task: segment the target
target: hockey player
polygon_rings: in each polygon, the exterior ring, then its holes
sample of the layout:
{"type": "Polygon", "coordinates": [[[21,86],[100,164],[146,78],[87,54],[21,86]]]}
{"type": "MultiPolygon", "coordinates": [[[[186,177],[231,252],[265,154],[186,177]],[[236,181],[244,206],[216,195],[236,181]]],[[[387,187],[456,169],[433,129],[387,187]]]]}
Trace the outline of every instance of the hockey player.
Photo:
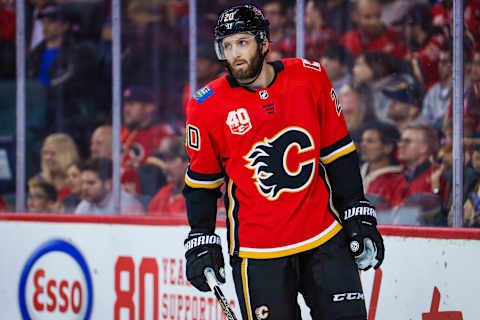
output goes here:
{"type": "Polygon", "coordinates": [[[378,268],[383,261],[384,249],[382,237],[377,230],[375,210],[364,197],[357,153],[348,132],[337,95],[321,65],[317,62],[293,58],[267,63],[265,57],[269,49],[269,24],[259,9],[249,4],[228,9],[221,14],[215,28],[215,49],[218,57],[228,68],[229,74],[210,83],[198,91],[188,104],[186,130],[190,162],[186,175],[184,192],[191,231],[185,241],[187,279],[200,291],[209,291],[203,271],[207,267],[213,268],[219,281],[224,282],[224,261],[219,237],[215,234],[216,202],[221,184],[226,183],[227,237],[234,282],[243,319],[301,319],[296,294],[302,293],[314,319],[337,319],[366,320],[366,309],[358,269],[378,268]]]}

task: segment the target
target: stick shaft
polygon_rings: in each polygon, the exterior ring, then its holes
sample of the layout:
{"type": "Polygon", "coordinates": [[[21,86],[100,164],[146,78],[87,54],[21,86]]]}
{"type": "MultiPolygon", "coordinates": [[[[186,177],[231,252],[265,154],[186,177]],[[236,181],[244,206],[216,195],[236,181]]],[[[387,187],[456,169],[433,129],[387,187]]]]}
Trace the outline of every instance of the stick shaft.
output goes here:
{"type": "Polygon", "coordinates": [[[207,282],[211,290],[212,290],[220,305],[224,311],[227,319],[230,320],[237,320],[237,317],[235,315],[226,298],[218,285],[214,272],[212,268],[207,267],[204,271],[205,276],[207,280],[207,282]]]}

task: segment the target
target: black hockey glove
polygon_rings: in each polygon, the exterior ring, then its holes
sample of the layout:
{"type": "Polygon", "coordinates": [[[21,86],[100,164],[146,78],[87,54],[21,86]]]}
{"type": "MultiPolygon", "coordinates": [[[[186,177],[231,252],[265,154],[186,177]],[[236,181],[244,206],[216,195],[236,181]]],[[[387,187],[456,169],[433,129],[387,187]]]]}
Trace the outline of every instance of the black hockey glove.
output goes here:
{"type": "Polygon", "coordinates": [[[195,288],[201,291],[211,291],[204,275],[204,269],[207,267],[211,267],[214,271],[216,277],[219,282],[225,283],[224,260],[222,250],[220,237],[216,234],[196,233],[190,232],[184,243],[186,254],[185,252],[186,262],[186,274],[187,278],[195,288]]]}
{"type": "Polygon", "coordinates": [[[373,267],[376,269],[382,264],[384,257],[384,248],[383,239],[377,228],[376,213],[375,209],[368,201],[364,200],[365,201],[360,201],[355,205],[344,210],[342,220],[345,233],[349,242],[349,248],[354,257],[359,269],[363,270],[367,270],[373,267]]]}

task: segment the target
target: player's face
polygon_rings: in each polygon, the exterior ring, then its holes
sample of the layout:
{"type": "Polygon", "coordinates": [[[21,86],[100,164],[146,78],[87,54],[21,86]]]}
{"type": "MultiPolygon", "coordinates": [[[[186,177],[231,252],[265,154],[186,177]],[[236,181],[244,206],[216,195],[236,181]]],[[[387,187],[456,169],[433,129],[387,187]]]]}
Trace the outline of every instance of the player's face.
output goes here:
{"type": "Polygon", "coordinates": [[[259,46],[254,36],[248,33],[238,33],[225,38],[222,42],[224,53],[233,76],[238,80],[247,80],[255,77],[257,71],[263,61],[262,60],[259,53],[259,46]]]}
{"type": "Polygon", "coordinates": [[[360,147],[361,151],[361,156],[362,160],[369,163],[378,161],[385,158],[388,155],[386,146],[381,142],[380,135],[378,131],[369,129],[364,132],[362,136],[360,147]]]}
{"type": "Polygon", "coordinates": [[[106,198],[110,191],[110,189],[107,182],[103,182],[97,175],[95,172],[86,170],[81,173],[82,189],[82,198],[87,201],[91,203],[99,204],[106,198]]]}

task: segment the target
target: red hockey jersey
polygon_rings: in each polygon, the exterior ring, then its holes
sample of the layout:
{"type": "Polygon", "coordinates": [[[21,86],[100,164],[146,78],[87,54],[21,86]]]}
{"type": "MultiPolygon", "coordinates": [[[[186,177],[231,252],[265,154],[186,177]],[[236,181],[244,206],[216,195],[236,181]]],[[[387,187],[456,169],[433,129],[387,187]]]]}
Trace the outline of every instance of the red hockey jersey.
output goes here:
{"type": "Polygon", "coordinates": [[[198,91],[187,106],[186,143],[191,162],[184,179],[191,188],[216,188],[226,182],[226,205],[229,254],[250,258],[270,258],[286,256],[316,247],[327,241],[341,230],[338,214],[332,204],[331,189],[324,165],[356,150],[349,136],[339,101],[327,75],[319,63],[303,59],[292,58],[271,63],[275,70],[275,78],[268,87],[253,91],[240,86],[229,75],[218,79],[198,91]]]}

